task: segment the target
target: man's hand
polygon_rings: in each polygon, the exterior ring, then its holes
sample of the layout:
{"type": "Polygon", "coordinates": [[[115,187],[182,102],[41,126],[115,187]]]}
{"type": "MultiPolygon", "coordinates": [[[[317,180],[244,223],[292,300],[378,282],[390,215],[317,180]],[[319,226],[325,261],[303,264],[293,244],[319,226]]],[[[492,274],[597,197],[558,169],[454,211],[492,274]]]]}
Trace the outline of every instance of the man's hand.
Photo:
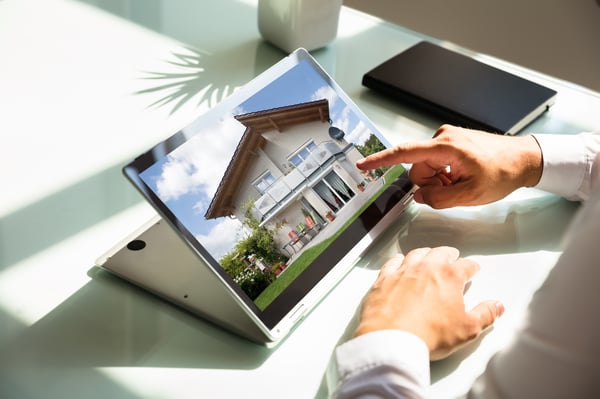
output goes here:
{"type": "Polygon", "coordinates": [[[415,201],[425,203],[435,208],[445,208],[454,206],[479,205],[499,200],[518,188],[536,185],[541,177],[543,165],[541,150],[533,136],[502,136],[479,131],[464,129],[444,124],[436,133],[433,139],[425,142],[402,144],[369,156],[357,162],[357,167],[364,170],[401,163],[413,163],[409,175],[412,181],[420,187],[415,194],[415,201]]]}
{"type": "Polygon", "coordinates": [[[355,332],[355,336],[379,330],[396,329],[410,332],[422,338],[429,348],[431,361],[444,358],[465,344],[475,339],[482,331],[493,323],[504,311],[503,305],[497,301],[482,302],[470,311],[466,311],[463,295],[465,285],[479,269],[478,264],[470,260],[459,258],[458,250],[451,247],[439,247],[434,249],[424,248],[411,251],[406,256],[398,255],[392,258],[383,266],[377,279],[362,304],[360,322],[355,332]]]}

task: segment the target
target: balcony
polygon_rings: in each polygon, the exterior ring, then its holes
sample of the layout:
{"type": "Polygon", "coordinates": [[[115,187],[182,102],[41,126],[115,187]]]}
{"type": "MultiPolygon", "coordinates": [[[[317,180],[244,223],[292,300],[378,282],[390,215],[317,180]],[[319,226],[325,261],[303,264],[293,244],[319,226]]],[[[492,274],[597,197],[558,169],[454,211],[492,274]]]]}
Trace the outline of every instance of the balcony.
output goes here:
{"type": "Polygon", "coordinates": [[[310,177],[318,170],[323,168],[323,166],[332,162],[333,157],[344,152],[333,142],[328,141],[318,145],[308,158],[288,173],[275,181],[262,196],[255,200],[255,209],[258,213],[259,220],[262,220],[289,196],[294,193],[300,191],[299,188],[303,187],[310,181],[310,177]]]}

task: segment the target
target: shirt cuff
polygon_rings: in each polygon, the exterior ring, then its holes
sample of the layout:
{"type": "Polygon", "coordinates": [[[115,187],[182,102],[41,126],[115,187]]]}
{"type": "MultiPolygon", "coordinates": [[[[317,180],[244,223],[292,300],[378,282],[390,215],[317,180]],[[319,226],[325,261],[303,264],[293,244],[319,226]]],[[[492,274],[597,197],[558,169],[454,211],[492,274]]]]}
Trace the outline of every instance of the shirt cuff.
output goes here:
{"type": "Polygon", "coordinates": [[[579,193],[585,179],[587,171],[585,144],[581,136],[542,134],[533,134],[543,153],[543,170],[541,178],[536,187],[536,188],[562,196],[569,199],[581,199],[579,193]]]}
{"type": "Polygon", "coordinates": [[[417,336],[407,332],[396,330],[383,330],[362,335],[351,340],[339,346],[334,353],[328,374],[328,383],[330,391],[335,398],[358,397],[408,397],[412,398],[424,397],[426,388],[430,385],[429,351],[425,343],[417,336]]]}

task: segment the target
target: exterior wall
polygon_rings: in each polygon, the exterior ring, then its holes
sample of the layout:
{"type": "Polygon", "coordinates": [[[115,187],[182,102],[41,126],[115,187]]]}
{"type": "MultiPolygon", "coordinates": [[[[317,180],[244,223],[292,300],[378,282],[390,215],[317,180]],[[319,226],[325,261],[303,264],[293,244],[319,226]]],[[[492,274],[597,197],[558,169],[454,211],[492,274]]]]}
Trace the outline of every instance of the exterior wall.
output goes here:
{"type": "Polygon", "coordinates": [[[267,138],[267,143],[262,150],[260,150],[255,162],[251,166],[244,184],[240,189],[234,204],[235,208],[234,214],[239,220],[243,219],[243,204],[250,198],[257,199],[261,194],[253,187],[252,182],[268,170],[276,179],[285,174],[291,170],[287,158],[292,154],[303,146],[308,140],[312,138],[316,144],[325,141],[330,140],[328,133],[329,124],[322,122],[313,122],[291,127],[282,132],[272,131],[263,133],[263,137],[267,138]]]}
{"type": "Polygon", "coordinates": [[[362,154],[355,148],[353,148],[347,153],[346,162],[341,164],[344,169],[349,175],[351,180],[356,184],[352,185],[348,184],[355,192],[358,184],[364,182],[365,180],[364,176],[356,169],[355,165],[358,160],[363,158],[362,154]]]}
{"type": "Polygon", "coordinates": [[[320,214],[323,219],[325,219],[325,215],[330,209],[320,197],[311,189],[306,189],[303,193],[304,198],[308,201],[315,210],[320,214]]]}
{"type": "Polygon", "coordinates": [[[311,139],[317,144],[327,141],[332,141],[328,133],[329,123],[325,122],[312,122],[290,127],[282,132],[272,131],[263,133],[263,136],[268,142],[264,149],[274,163],[278,165],[283,171],[287,171],[289,167],[287,158],[299,149],[311,139]]]}
{"type": "Polygon", "coordinates": [[[269,157],[260,149],[247,175],[247,178],[244,185],[240,189],[236,198],[234,216],[241,220],[244,218],[243,204],[250,198],[257,198],[260,194],[256,188],[252,184],[257,178],[267,171],[270,171],[275,179],[283,175],[277,165],[273,163],[269,157]]]}
{"type": "Polygon", "coordinates": [[[275,232],[274,239],[282,246],[290,240],[288,234],[291,230],[295,230],[297,225],[303,222],[303,215],[301,209],[302,207],[299,201],[295,201],[283,211],[271,222],[266,225],[267,228],[275,232]]]}

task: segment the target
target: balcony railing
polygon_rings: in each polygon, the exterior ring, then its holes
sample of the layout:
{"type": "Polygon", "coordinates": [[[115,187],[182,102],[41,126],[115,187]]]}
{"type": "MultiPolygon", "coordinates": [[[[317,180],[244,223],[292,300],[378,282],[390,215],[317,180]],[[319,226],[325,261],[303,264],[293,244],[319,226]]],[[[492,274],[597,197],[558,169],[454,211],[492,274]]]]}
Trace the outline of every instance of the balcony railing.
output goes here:
{"type": "Polygon", "coordinates": [[[328,141],[318,145],[316,149],[311,152],[310,156],[287,174],[277,179],[267,190],[262,196],[255,200],[254,205],[260,219],[262,219],[282,201],[300,187],[308,182],[311,175],[320,168],[327,163],[337,154],[343,151],[340,147],[333,142],[328,141]]]}

